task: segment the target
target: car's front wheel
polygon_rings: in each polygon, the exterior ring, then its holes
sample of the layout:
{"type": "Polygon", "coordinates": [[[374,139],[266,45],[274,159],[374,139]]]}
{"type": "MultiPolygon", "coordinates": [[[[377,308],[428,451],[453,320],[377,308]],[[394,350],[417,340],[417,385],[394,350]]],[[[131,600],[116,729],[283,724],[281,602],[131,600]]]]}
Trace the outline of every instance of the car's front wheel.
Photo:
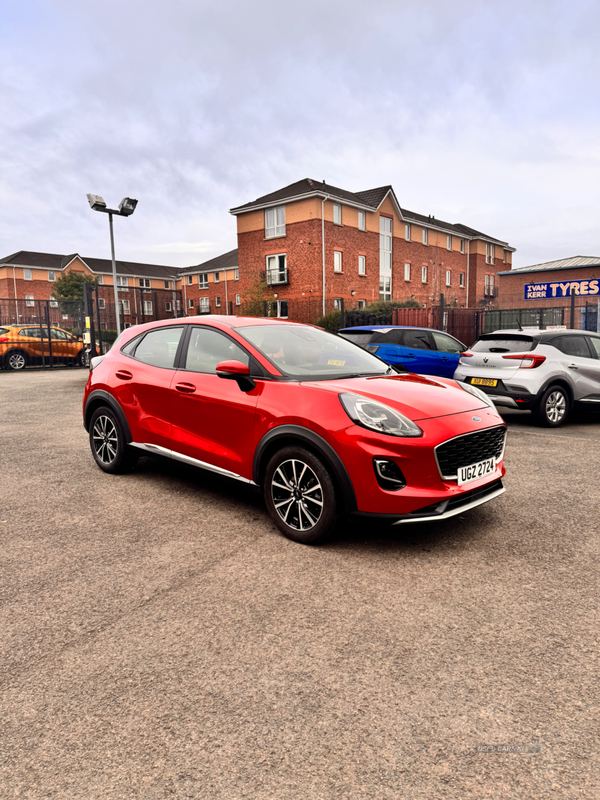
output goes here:
{"type": "Polygon", "coordinates": [[[569,398],[566,390],[559,386],[550,386],[543,394],[537,407],[534,411],[534,417],[539,424],[546,427],[556,427],[562,424],[566,419],[569,409],[569,398]]]}
{"type": "Polygon", "coordinates": [[[136,454],[127,443],[120,421],[112,409],[105,407],[100,407],[93,412],[90,422],[89,431],[89,437],[92,454],[98,466],[107,473],[116,474],[129,471],[136,462],[136,454]]]}
{"type": "Polygon", "coordinates": [[[264,496],[266,505],[271,517],[281,532],[287,537],[295,541],[306,544],[320,543],[334,531],[338,523],[338,505],[335,486],[329,471],[320,459],[311,452],[299,446],[287,446],[274,454],[267,465],[264,484],[264,496]]]}
{"type": "Polygon", "coordinates": [[[88,350],[82,349],[79,353],[76,359],[76,362],[78,365],[88,367],[90,362],[88,350]]]}
{"type": "Polygon", "coordinates": [[[17,371],[24,369],[27,365],[28,361],[27,355],[23,351],[15,350],[8,353],[5,358],[5,363],[10,370],[17,371]]]}

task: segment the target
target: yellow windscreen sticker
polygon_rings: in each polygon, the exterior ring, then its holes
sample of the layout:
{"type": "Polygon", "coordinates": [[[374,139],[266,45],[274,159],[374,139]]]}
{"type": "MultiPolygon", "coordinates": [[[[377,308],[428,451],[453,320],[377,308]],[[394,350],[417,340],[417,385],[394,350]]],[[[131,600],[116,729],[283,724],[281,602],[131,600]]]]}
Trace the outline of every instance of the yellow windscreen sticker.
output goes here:
{"type": "Polygon", "coordinates": [[[346,364],[345,360],[339,360],[331,359],[327,361],[327,365],[343,366],[346,364]]]}

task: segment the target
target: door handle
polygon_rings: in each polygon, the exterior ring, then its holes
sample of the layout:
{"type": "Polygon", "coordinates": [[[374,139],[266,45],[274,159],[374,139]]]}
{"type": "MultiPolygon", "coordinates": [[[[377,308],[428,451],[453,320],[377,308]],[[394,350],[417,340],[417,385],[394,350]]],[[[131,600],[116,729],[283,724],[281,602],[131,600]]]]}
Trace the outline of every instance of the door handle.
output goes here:
{"type": "Polygon", "coordinates": [[[446,356],[441,356],[440,359],[442,361],[447,361],[450,359],[446,356]]]}
{"type": "Polygon", "coordinates": [[[567,364],[568,368],[573,369],[578,369],[578,366],[575,364],[567,364]]]}
{"type": "Polygon", "coordinates": [[[415,354],[413,353],[408,353],[403,357],[406,358],[415,358],[415,354]]]}
{"type": "Polygon", "coordinates": [[[175,385],[175,389],[181,393],[193,393],[196,391],[196,387],[192,384],[183,382],[185,383],[179,383],[175,385]]]}
{"type": "Polygon", "coordinates": [[[117,370],[115,374],[117,378],[124,380],[129,380],[133,378],[132,373],[129,372],[125,370],[117,370]]]}

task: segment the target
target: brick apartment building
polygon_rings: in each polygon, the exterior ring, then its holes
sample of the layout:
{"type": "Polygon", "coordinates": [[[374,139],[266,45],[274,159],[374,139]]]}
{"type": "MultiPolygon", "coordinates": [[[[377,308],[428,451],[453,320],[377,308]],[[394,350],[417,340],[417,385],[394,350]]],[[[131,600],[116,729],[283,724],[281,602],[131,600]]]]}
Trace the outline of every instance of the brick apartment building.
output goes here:
{"type": "Polygon", "coordinates": [[[238,250],[234,249],[222,255],[196,266],[180,270],[180,284],[183,294],[185,308],[188,315],[203,314],[209,313],[218,314],[240,314],[242,301],[238,263],[238,250]]]}
{"type": "Polygon", "coordinates": [[[600,294],[600,257],[584,256],[575,256],[498,273],[500,306],[505,309],[518,308],[564,308],[564,322],[572,327],[581,328],[582,312],[593,303],[597,307],[600,294]],[[570,319],[571,299],[573,293],[576,311],[574,320],[570,319]]]}
{"type": "MultiPolygon", "coordinates": [[[[78,254],[63,255],[25,251],[20,251],[0,260],[0,300],[25,300],[23,309],[31,308],[35,317],[36,300],[50,300],[51,307],[57,307],[58,303],[51,299],[54,283],[61,274],[72,272],[89,275],[99,281],[99,308],[114,307],[112,260],[83,257],[78,254]]],[[[116,264],[118,293],[121,316],[126,326],[153,319],[159,306],[160,317],[170,312],[182,314],[182,305],[178,292],[181,269],[169,266],[144,264],[118,260],[116,264]]]]}
{"type": "Polygon", "coordinates": [[[355,193],[313,180],[305,179],[230,210],[237,217],[238,261],[241,298],[247,294],[250,284],[260,276],[265,277],[279,316],[286,316],[287,301],[312,296],[322,304],[324,287],[326,299],[343,299],[348,306],[363,306],[378,300],[414,300],[425,305],[436,304],[443,292],[447,303],[467,307],[483,307],[493,304],[497,296],[497,273],[510,267],[514,250],[509,244],[462,224],[453,224],[401,208],[392,187],[386,186],[355,193]]]}

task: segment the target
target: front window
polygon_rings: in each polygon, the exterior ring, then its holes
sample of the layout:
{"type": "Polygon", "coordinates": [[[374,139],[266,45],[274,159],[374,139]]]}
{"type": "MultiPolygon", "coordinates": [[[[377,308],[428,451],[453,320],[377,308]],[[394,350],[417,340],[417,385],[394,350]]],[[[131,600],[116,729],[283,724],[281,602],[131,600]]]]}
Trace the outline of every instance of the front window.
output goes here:
{"type": "Polygon", "coordinates": [[[405,224],[405,240],[407,241],[411,241],[411,225],[409,224],[405,224]]]}
{"type": "Polygon", "coordinates": [[[366,257],[363,255],[359,255],[358,258],[358,274],[361,275],[365,275],[366,273],[366,257]]]}
{"type": "Polygon", "coordinates": [[[428,269],[426,265],[422,265],[422,283],[427,283],[428,277],[428,269]]]}
{"type": "Polygon", "coordinates": [[[334,203],[333,206],[333,220],[335,224],[342,225],[342,210],[340,204],[334,203]]]}
{"type": "Polygon", "coordinates": [[[128,277],[121,276],[117,276],[117,287],[127,287],[128,285],[128,277]]]}
{"type": "Polygon", "coordinates": [[[410,263],[405,263],[404,268],[404,277],[405,281],[410,281],[411,279],[411,267],[410,263]]]}
{"type": "Polygon", "coordinates": [[[119,303],[119,313],[122,314],[129,315],[130,313],[130,304],[129,300],[120,300],[119,303]]]}
{"type": "Polygon", "coordinates": [[[361,231],[366,229],[366,213],[363,211],[358,211],[358,227],[361,231]]]}
{"type": "Polygon", "coordinates": [[[236,306],[240,306],[241,304],[241,296],[240,294],[236,294],[235,297],[235,304],[236,306]]]}
{"type": "Polygon", "coordinates": [[[342,251],[334,251],[334,272],[342,272],[342,251]]]}
{"type": "Polygon", "coordinates": [[[54,282],[56,279],[56,272],[53,270],[49,270],[48,273],[48,281],[50,282],[54,282]]]}
{"type": "Polygon", "coordinates": [[[265,210],[265,237],[268,238],[285,235],[286,231],[285,224],[285,206],[280,206],[265,210]]]}
{"type": "Polygon", "coordinates": [[[459,281],[461,289],[465,287],[465,273],[461,272],[460,275],[459,281]]]}
{"type": "Polygon", "coordinates": [[[423,229],[422,232],[422,243],[423,245],[427,245],[428,243],[428,231],[427,229],[423,229]]]}
{"type": "Polygon", "coordinates": [[[28,280],[31,281],[32,279],[32,270],[27,268],[23,270],[23,276],[24,280],[28,280]]]}
{"type": "Polygon", "coordinates": [[[221,305],[221,300],[220,296],[215,296],[215,305],[216,307],[220,307],[221,305]]]}
{"type": "Polygon", "coordinates": [[[188,308],[193,309],[194,306],[194,302],[193,298],[188,298],[188,308]]]}
{"type": "Polygon", "coordinates": [[[34,295],[25,295],[26,302],[26,306],[29,307],[33,307],[34,305],[34,295]]]}
{"type": "Polygon", "coordinates": [[[275,254],[266,257],[267,275],[267,285],[287,283],[287,258],[286,254],[275,254]]]}
{"type": "Polygon", "coordinates": [[[208,274],[206,273],[200,273],[198,276],[198,284],[200,288],[208,288],[208,274]]]}
{"type": "Polygon", "coordinates": [[[234,280],[239,280],[239,270],[237,267],[234,271],[234,280]]]}
{"type": "Polygon", "coordinates": [[[192,275],[188,275],[187,278],[187,285],[192,285],[193,280],[193,276],[192,275]]]}
{"type": "Polygon", "coordinates": [[[450,270],[446,270],[446,286],[450,286],[451,284],[451,272],[450,270]]]}
{"type": "Polygon", "coordinates": [[[191,332],[185,360],[185,369],[195,372],[212,374],[216,374],[217,366],[224,361],[236,360],[246,365],[250,365],[250,359],[248,353],[226,335],[206,327],[193,326],[191,332]]]}
{"type": "Polygon", "coordinates": [[[199,309],[200,313],[210,313],[210,302],[209,297],[200,297],[199,300],[199,309]]]}
{"type": "Polygon", "coordinates": [[[151,284],[150,279],[144,278],[140,278],[139,281],[139,286],[142,288],[150,289],[151,288],[151,284]]]}
{"type": "Polygon", "coordinates": [[[214,282],[216,283],[220,282],[220,272],[215,272],[214,275],[214,282]]]}
{"type": "Polygon", "coordinates": [[[106,306],[105,299],[103,298],[99,298],[98,301],[98,306],[100,309],[104,309],[106,306]]]}
{"type": "Polygon", "coordinates": [[[147,315],[152,315],[153,313],[153,306],[152,301],[144,301],[144,314],[147,315]]]}
{"type": "Polygon", "coordinates": [[[465,243],[464,239],[461,239],[460,242],[460,250],[461,254],[464,254],[465,250],[465,243]]]}
{"type": "Polygon", "coordinates": [[[448,235],[447,238],[447,250],[452,250],[452,239],[451,235],[448,235]]]}
{"type": "Polygon", "coordinates": [[[296,325],[271,324],[251,326],[236,329],[238,333],[265,356],[280,372],[293,379],[327,380],[350,375],[385,375],[389,368],[381,360],[341,337],[320,329],[296,325]]]}
{"type": "Polygon", "coordinates": [[[494,257],[495,253],[494,251],[495,249],[493,244],[486,244],[486,263],[493,264],[494,264],[494,257]]]}

